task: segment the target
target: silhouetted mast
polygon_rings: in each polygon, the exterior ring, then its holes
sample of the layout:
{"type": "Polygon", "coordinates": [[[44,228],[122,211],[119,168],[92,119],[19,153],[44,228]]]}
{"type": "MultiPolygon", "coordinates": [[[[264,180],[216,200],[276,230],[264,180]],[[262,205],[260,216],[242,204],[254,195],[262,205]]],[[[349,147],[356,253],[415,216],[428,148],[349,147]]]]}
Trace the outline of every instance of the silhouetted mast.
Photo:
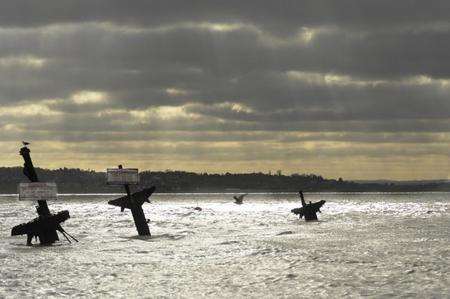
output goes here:
{"type": "MultiPolygon", "coordinates": [[[[32,182],[39,182],[39,180],[32,162],[29,148],[27,148],[28,143],[23,142],[25,146],[20,149],[20,154],[24,160],[24,167],[23,172],[26,177],[32,182]]],[[[41,244],[51,244],[59,240],[56,229],[52,228],[47,228],[49,229],[45,229],[39,237],[41,244]]],[[[38,200],[38,205],[36,208],[37,212],[40,217],[46,217],[51,215],[50,211],[47,204],[46,200],[38,200]]]]}

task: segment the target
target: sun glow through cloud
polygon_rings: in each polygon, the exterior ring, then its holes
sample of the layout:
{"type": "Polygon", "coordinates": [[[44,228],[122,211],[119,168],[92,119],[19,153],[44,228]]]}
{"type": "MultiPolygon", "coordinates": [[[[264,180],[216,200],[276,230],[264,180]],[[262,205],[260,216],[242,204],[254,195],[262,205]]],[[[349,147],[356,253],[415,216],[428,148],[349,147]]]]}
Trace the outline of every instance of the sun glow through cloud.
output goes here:
{"type": "Polygon", "coordinates": [[[99,103],[103,103],[107,101],[107,97],[106,93],[102,92],[92,91],[84,91],[86,90],[75,93],[71,97],[72,101],[77,104],[81,105],[84,104],[99,103]]]}

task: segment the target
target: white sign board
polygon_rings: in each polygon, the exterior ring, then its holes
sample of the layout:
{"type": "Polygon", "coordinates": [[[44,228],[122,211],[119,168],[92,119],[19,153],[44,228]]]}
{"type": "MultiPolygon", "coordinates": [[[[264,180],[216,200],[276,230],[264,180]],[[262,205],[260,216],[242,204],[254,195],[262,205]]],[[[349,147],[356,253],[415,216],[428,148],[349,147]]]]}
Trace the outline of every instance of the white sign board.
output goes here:
{"type": "Polygon", "coordinates": [[[28,201],[49,200],[57,200],[57,187],[56,183],[51,183],[36,182],[32,183],[19,183],[19,201],[28,201]]]}
{"type": "Polygon", "coordinates": [[[135,185],[139,183],[139,176],[138,169],[134,168],[121,169],[119,168],[108,168],[107,171],[107,184],[112,185],[127,185],[125,184],[135,185]]]}

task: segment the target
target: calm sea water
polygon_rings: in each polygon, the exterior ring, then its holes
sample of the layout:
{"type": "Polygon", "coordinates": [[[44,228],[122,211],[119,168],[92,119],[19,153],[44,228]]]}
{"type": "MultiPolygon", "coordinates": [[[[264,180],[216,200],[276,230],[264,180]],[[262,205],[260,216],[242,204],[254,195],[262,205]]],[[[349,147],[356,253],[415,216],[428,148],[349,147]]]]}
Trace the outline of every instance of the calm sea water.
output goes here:
{"type": "Polygon", "coordinates": [[[236,297],[240,298],[305,297],[341,297],[346,296],[441,298],[450,298],[450,193],[432,193],[364,194],[306,194],[306,200],[326,200],[319,222],[306,223],[289,213],[291,209],[300,205],[296,194],[250,194],[243,205],[232,204],[232,194],[157,194],[152,197],[153,204],[144,204],[145,214],[151,219],[150,228],[153,235],[150,239],[138,239],[130,212],[107,205],[107,201],[118,196],[96,195],[83,196],[71,195],[49,204],[52,211],[69,210],[72,217],[62,226],[79,239],[79,243],[70,244],[64,240],[51,247],[25,246],[26,237],[10,237],[11,227],[36,217],[32,203],[17,202],[14,197],[0,196],[0,297],[145,297],[236,297]],[[204,209],[200,212],[192,210],[197,204],[204,209]]]}

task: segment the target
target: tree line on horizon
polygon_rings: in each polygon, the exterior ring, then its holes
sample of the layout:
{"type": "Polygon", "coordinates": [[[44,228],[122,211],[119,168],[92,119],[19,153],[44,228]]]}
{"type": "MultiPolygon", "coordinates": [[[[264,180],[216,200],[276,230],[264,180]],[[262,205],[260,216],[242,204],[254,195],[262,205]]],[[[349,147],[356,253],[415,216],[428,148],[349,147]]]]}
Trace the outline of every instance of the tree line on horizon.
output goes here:
{"type": "MultiPolygon", "coordinates": [[[[308,192],[404,192],[427,191],[450,191],[450,182],[426,182],[419,184],[411,184],[399,182],[373,183],[365,183],[348,181],[341,179],[327,179],[315,174],[301,174],[283,175],[279,172],[275,174],[255,173],[241,173],[235,174],[231,173],[219,174],[200,173],[166,170],[168,171],[144,171],[140,173],[140,187],[156,186],[158,192],[266,192],[296,192],[300,190],[308,192]]],[[[85,170],[70,168],[62,168],[53,170],[36,168],[38,176],[42,182],[57,182],[59,193],[109,193],[124,192],[120,186],[106,186],[106,173],[89,170],[85,170]]],[[[20,182],[29,182],[22,172],[23,167],[0,167],[0,193],[5,194],[17,193],[17,187],[20,182]]]]}

